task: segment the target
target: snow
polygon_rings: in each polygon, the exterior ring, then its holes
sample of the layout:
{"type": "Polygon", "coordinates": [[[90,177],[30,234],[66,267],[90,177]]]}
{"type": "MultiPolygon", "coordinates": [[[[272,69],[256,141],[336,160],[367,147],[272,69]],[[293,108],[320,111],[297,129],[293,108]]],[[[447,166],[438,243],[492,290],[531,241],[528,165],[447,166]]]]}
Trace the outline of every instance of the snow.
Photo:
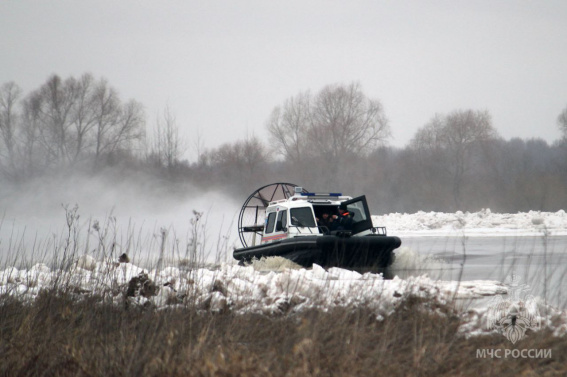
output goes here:
{"type": "MultiPolygon", "coordinates": [[[[40,262],[24,270],[7,265],[0,271],[0,295],[15,295],[28,302],[34,301],[41,289],[63,284],[79,297],[85,294],[103,294],[119,304],[126,300],[135,305],[151,305],[158,309],[170,306],[191,304],[202,310],[221,312],[274,314],[299,312],[311,308],[327,310],[337,307],[355,307],[363,305],[371,309],[379,321],[396,312],[396,307],[409,297],[420,297],[442,304],[455,302],[463,321],[460,331],[467,337],[493,331],[486,329],[487,298],[507,294],[510,288],[506,283],[494,280],[452,281],[436,280],[425,275],[386,279],[381,274],[357,272],[338,268],[325,269],[317,265],[309,269],[300,268],[280,258],[258,261],[251,266],[239,266],[230,261],[214,268],[190,268],[170,265],[158,270],[142,268],[132,263],[118,263],[114,261],[98,261],[89,255],[82,255],[67,271],[52,269],[40,262]],[[126,292],[129,282],[145,275],[159,288],[152,294],[137,293],[127,297],[126,292]]],[[[395,234],[401,237],[419,237],[437,235],[460,236],[464,233],[468,236],[535,235],[540,234],[567,235],[567,216],[564,211],[552,212],[532,212],[513,214],[496,214],[487,209],[474,213],[454,213],[420,212],[413,214],[391,214],[373,217],[374,225],[387,226],[389,234],[395,234]]],[[[558,336],[567,335],[567,310],[553,307],[537,299],[542,322],[558,336]]],[[[401,252],[401,256],[410,254],[401,252]]]]}
{"type": "MultiPolygon", "coordinates": [[[[365,304],[376,310],[377,315],[390,315],[403,297],[410,295],[427,298],[434,298],[440,302],[447,302],[453,298],[460,299],[507,293],[506,287],[499,281],[476,281],[463,283],[434,281],[426,276],[384,279],[381,274],[369,273],[361,274],[357,272],[338,268],[325,269],[315,264],[312,269],[287,268],[280,272],[271,271],[267,273],[258,271],[252,266],[244,267],[226,263],[215,269],[201,268],[189,271],[183,271],[175,267],[168,267],[160,271],[148,271],[131,264],[117,264],[98,262],[96,268],[92,271],[77,267],[69,271],[53,271],[42,264],[36,264],[28,270],[6,269],[0,272],[0,294],[18,291],[25,300],[32,300],[40,289],[49,287],[57,281],[65,281],[77,291],[94,293],[113,292],[118,300],[128,282],[144,272],[161,288],[159,293],[142,302],[150,301],[158,307],[164,306],[167,298],[180,297],[191,297],[197,302],[225,300],[230,309],[236,312],[276,313],[284,303],[289,304],[293,301],[300,303],[294,310],[301,308],[329,308],[337,306],[345,307],[365,304]]],[[[132,297],[136,300],[142,297],[132,297]]]]}
{"type": "MultiPolygon", "coordinates": [[[[330,309],[334,307],[355,307],[363,305],[373,310],[378,321],[394,313],[397,306],[410,296],[428,299],[443,304],[455,300],[464,304],[468,300],[508,293],[508,287],[500,281],[435,281],[424,275],[402,279],[396,276],[392,279],[384,279],[381,274],[369,273],[364,274],[339,268],[324,269],[316,264],[311,269],[295,268],[286,268],[281,271],[259,271],[253,266],[244,267],[226,263],[215,269],[201,268],[188,271],[169,266],[160,271],[148,271],[129,263],[124,264],[97,262],[95,269],[91,271],[78,266],[68,271],[51,270],[42,264],[37,264],[26,270],[7,268],[0,272],[0,295],[7,294],[15,295],[28,302],[34,300],[40,290],[62,282],[79,296],[83,294],[104,294],[118,304],[127,300],[136,305],[152,305],[158,309],[173,305],[194,304],[200,309],[221,312],[273,314],[300,312],[309,308],[330,309]],[[160,288],[155,295],[126,297],[125,293],[129,280],[146,273],[160,288]]],[[[484,328],[486,307],[465,310],[461,313],[464,323],[460,330],[468,336],[489,331],[484,328]]],[[[540,303],[544,316],[542,320],[560,336],[567,334],[567,313],[540,303]]]]}
{"type": "Polygon", "coordinates": [[[393,234],[403,237],[446,236],[464,235],[468,236],[526,236],[541,235],[545,233],[552,235],[567,235],[567,214],[563,209],[556,212],[545,212],[537,211],[521,212],[514,214],[508,214],[492,213],[490,209],[484,209],[473,213],[459,211],[455,213],[429,212],[420,211],[413,214],[394,213],[372,217],[375,226],[386,226],[389,234],[393,234]]]}

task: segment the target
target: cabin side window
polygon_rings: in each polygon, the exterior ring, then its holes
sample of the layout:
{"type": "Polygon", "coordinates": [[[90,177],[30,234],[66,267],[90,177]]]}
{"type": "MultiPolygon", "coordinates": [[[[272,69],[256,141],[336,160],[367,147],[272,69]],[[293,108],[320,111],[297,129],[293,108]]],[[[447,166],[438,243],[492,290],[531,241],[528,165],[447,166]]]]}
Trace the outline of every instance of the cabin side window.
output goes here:
{"type": "Polygon", "coordinates": [[[315,220],[312,212],[311,207],[302,207],[298,208],[292,208],[290,211],[291,221],[291,225],[301,227],[316,227],[315,220]]]}
{"type": "Polygon", "coordinates": [[[277,219],[276,224],[276,230],[277,232],[282,231],[286,231],[287,229],[287,210],[283,211],[279,211],[277,219]]]}
{"type": "Polygon", "coordinates": [[[265,233],[267,234],[273,232],[275,223],[276,216],[276,212],[273,212],[268,215],[266,229],[265,233]]]}

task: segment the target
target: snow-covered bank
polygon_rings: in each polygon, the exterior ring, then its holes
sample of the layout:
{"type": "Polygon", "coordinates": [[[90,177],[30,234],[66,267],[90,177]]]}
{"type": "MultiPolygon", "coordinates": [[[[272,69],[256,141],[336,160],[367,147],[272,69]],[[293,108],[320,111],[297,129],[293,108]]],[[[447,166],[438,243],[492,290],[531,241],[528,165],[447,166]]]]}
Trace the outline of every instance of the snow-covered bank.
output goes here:
{"type": "Polygon", "coordinates": [[[567,235],[567,213],[563,210],[552,212],[533,211],[510,214],[492,213],[490,209],[485,209],[472,213],[459,211],[455,213],[429,212],[420,211],[412,214],[393,213],[380,216],[373,216],[373,222],[375,226],[386,226],[389,234],[405,237],[440,236],[529,236],[546,234],[551,235],[567,235]]]}
{"type": "Polygon", "coordinates": [[[209,301],[213,309],[229,308],[236,312],[250,311],[261,313],[276,313],[284,302],[297,304],[294,310],[318,307],[369,305],[381,315],[391,315],[399,300],[410,295],[435,299],[444,304],[452,299],[466,299],[506,293],[507,289],[503,283],[496,281],[477,281],[462,283],[447,281],[434,281],[425,276],[402,279],[396,277],[390,280],[384,279],[381,274],[369,273],[361,274],[357,272],[338,268],[325,269],[315,264],[312,269],[294,268],[284,268],[279,271],[267,271],[250,266],[244,267],[236,265],[223,264],[217,269],[201,268],[187,271],[174,267],[148,271],[129,263],[118,264],[97,262],[92,271],[78,267],[68,272],[52,270],[44,264],[36,264],[28,270],[19,270],[12,267],[0,272],[0,294],[9,293],[18,294],[26,300],[33,300],[41,289],[48,288],[63,281],[76,292],[113,294],[117,303],[125,298],[126,287],[131,279],[145,273],[160,288],[155,296],[139,296],[130,298],[141,304],[150,303],[160,307],[173,303],[179,298],[191,297],[196,303],[209,301]]]}
{"type": "MultiPolygon", "coordinates": [[[[111,298],[118,306],[126,301],[132,304],[151,305],[157,308],[188,304],[193,304],[204,310],[243,313],[276,314],[286,312],[299,312],[311,308],[326,310],[336,307],[351,307],[364,306],[373,310],[378,321],[396,312],[396,307],[407,297],[417,297],[431,300],[431,310],[435,310],[435,303],[445,304],[457,299],[457,308],[466,306],[468,300],[508,294],[508,285],[498,281],[435,281],[425,276],[385,279],[379,274],[368,273],[364,274],[337,268],[324,269],[316,265],[311,269],[290,268],[286,267],[279,271],[264,271],[253,266],[243,267],[226,263],[215,269],[202,268],[187,270],[171,266],[158,270],[147,271],[130,263],[97,262],[87,269],[76,266],[69,271],[52,270],[44,264],[37,264],[27,270],[21,270],[11,267],[0,272],[0,296],[5,294],[14,295],[26,301],[34,300],[42,289],[51,287],[56,284],[79,297],[86,294],[100,294],[111,298]],[[133,290],[132,280],[151,278],[152,292],[142,293],[140,284],[133,290]]],[[[542,325],[553,329],[556,335],[561,336],[567,334],[567,313],[538,302],[542,325]]],[[[461,310],[463,324],[462,328],[465,335],[486,332],[486,308],[461,310]]]]}
{"type": "MultiPolygon", "coordinates": [[[[336,307],[351,307],[364,306],[373,310],[378,320],[395,313],[397,307],[408,297],[418,297],[442,304],[455,301],[457,310],[463,321],[462,333],[468,335],[490,332],[486,325],[490,298],[509,294],[509,284],[499,280],[479,280],[476,274],[466,281],[455,281],[461,278],[434,279],[424,274],[454,266],[433,255],[420,255],[418,250],[404,245],[396,251],[397,261],[391,269],[395,274],[397,269],[411,270],[412,275],[403,278],[383,279],[381,274],[362,273],[336,268],[325,270],[318,266],[306,270],[276,258],[245,267],[236,266],[232,261],[215,268],[202,268],[192,269],[175,264],[157,270],[145,269],[142,258],[133,256],[132,264],[93,260],[91,256],[79,258],[70,270],[61,271],[40,263],[18,268],[11,265],[0,265],[0,297],[6,294],[16,296],[25,301],[33,301],[42,289],[54,286],[67,289],[79,298],[83,295],[102,294],[119,305],[128,302],[137,305],[152,305],[158,308],[189,304],[206,311],[228,311],[236,313],[253,313],[272,314],[302,311],[311,308],[326,310],[336,307]],[[141,294],[144,279],[152,279],[150,293],[141,294]],[[132,282],[137,279],[138,285],[133,289],[132,282]]],[[[519,236],[537,235],[567,236],[567,214],[563,211],[553,212],[532,212],[513,214],[496,214],[487,209],[473,213],[454,213],[418,212],[414,214],[391,214],[373,217],[375,226],[386,226],[389,234],[403,238],[430,236],[519,236]]],[[[560,308],[552,307],[536,296],[535,300],[543,327],[551,328],[559,337],[567,334],[567,313],[564,299],[556,300],[560,308]]],[[[556,257],[545,262],[543,271],[559,278],[546,280],[561,289],[564,280],[564,259],[556,257]]],[[[537,252],[530,249],[528,253],[535,257],[530,262],[536,267],[537,252]]],[[[555,255],[565,255],[565,249],[553,250],[555,255]]],[[[508,261],[505,257],[519,257],[512,252],[498,260],[508,261]]],[[[16,251],[8,245],[7,253],[17,255],[16,251]]],[[[88,250],[80,244],[77,250],[88,250]]]]}

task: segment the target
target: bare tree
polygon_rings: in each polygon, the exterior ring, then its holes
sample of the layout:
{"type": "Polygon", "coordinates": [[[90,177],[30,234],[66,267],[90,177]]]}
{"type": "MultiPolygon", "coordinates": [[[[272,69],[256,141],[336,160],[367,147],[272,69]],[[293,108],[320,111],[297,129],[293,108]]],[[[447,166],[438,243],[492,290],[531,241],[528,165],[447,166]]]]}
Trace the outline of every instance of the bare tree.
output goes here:
{"type": "Polygon", "coordinates": [[[103,154],[109,155],[119,151],[126,151],[131,152],[135,150],[139,141],[144,137],[145,116],[143,105],[135,100],[130,100],[124,104],[120,105],[117,111],[110,116],[115,121],[107,127],[103,129],[97,127],[97,144],[96,153],[97,159],[103,154]]]}
{"type": "Polygon", "coordinates": [[[410,143],[411,148],[417,150],[422,159],[426,153],[431,160],[435,156],[436,166],[444,166],[452,178],[452,191],[454,203],[458,209],[461,204],[462,185],[465,175],[472,165],[472,155],[474,151],[478,151],[478,147],[482,147],[483,142],[496,139],[498,135],[492,124],[490,114],[486,111],[460,110],[453,112],[446,116],[436,115],[431,121],[418,131],[410,143]]]}
{"type": "Polygon", "coordinates": [[[270,157],[266,149],[259,139],[254,136],[250,136],[241,142],[237,142],[237,144],[241,150],[242,161],[244,166],[247,170],[250,177],[254,176],[260,166],[270,161],[270,157]]]}
{"type": "Polygon", "coordinates": [[[106,80],[101,79],[93,89],[91,96],[91,107],[94,121],[93,132],[93,137],[95,164],[99,163],[102,155],[107,151],[109,142],[111,138],[111,130],[119,121],[121,110],[121,104],[117,92],[109,86],[106,80]]]}
{"type": "Polygon", "coordinates": [[[283,107],[276,107],[273,111],[267,125],[272,140],[277,147],[280,154],[287,160],[295,164],[302,160],[308,148],[307,132],[311,124],[311,100],[309,92],[304,92],[285,101],[283,107]]]}
{"type": "Polygon", "coordinates": [[[70,156],[70,149],[72,149],[72,138],[71,134],[73,125],[73,117],[72,112],[74,104],[76,100],[74,79],[70,78],[64,81],[58,75],[53,75],[48,80],[40,89],[31,94],[32,100],[35,105],[32,109],[36,112],[34,115],[39,122],[40,127],[39,140],[47,152],[48,157],[50,161],[67,161],[70,156]]]}
{"type": "Polygon", "coordinates": [[[310,145],[315,147],[320,154],[334,162],[349,154],[365,155],[390,136],[390,129],[381,104],[378,100],[371,100],[364,95],[359,84],[353,83],[347,86],[331,85],[323,88],[314,101],[312,112],[312,122],[309,134],[310,145]]]}
{"type": "Polygon", "coordinates": [[[156,127],[154,131],[154,136],[152,142],[151,153],[154,158],[156,158],[160,165],[170,168],[177,165],[183,155],[186,151],[185,143],[181,138],[179,134],[179,129],[177,125],[176,118],[172,113],[168,107],[166,107],[163,112],[163,118],[157,118],[156,123],[156,127]]]}
{"type": "Polygon", "coordinates": [[[560,131],[562,134],[563,140],[567,141],[567,106],[559,115],[557,119],[558,126],[560,131]]]}
{"type": "Polygon", "coordinates": [[[30,176],[48,166],[50,161],[46,150],[40,142],[41,130],[41,123],[39,107],[40,107],[40,100],[39,96],[30,95],[22,101],[22,122],[20,123],[21,129],[21,140],[20,138],[22,165],[22,175],[30,176]]]}
{"type": "Polygon", "coordinates": [[[263,177],[265,173],[265,167],[270,161],[270,156],[264,145],[254,136],[248,136],[246,139],[237,141],[233,143],[226,143],[216,148],[206,152],[200,157],[200,161],[209,165],[211,173],[217,176],[220,181],[233,185],[237,185],[241,187],[249,187],[252,182],[259,182],[263,177]]]}
{"type": "Polygon", "coordinates": [[[302,93],[295,97],[287,100],[282,107],[275,108],[267,125],[268,130],[280,153],[287,159],[295,163],[308,156],[320,157],[334,164],[349,154],[365,155],[390,136],[390,129],[381,104],[378,100],[369,99],[363,92],[359,84],[353,83],[349,85],[331,85],[324,87],[313,99],[308,92],[302,93]]]}
{"type": "Polygon", "coordinates": [[[74,163],[79,159],[80,155],[84,153],[87,148],[85,144],[89,142],[88,135],[96,124],[97,118],[95,114],[96,110],[94,102],[93,90],[94,80],[91,74],[84,74],[79,80],[75,81],[74,79],[70,80],[69,84],[74,86],[74,91],[76,99],[72,115],[72,123],[74,127],[74,153],[68,158],[74,163]]]}
{"type": "Polygon", "coordinates": [[[17,142],[16,137],[18,117],[16,110],[16,106],[22,92],[20,88],[13,82],[8,82],[0,87],[0,166],[6,174],[13,176],[17,173],[16,164],[17,142]]]}
{"type": "Polygon", "coordinates": [[[56,75],[51,76],[44,85],[26,97],[23,104],[22,129],[24,154],[28,164],[37,163],[43,160],[42,166],[52,166],[58,164],[75,164],[79,161],[94,161],[95,165],[99,163],[101,157],[111,155],[119,151],[132,151],[135,143],[143,137],[144,116],[143,107],[137,102],[132,100],[123,104],[115,90],[109,86],[106,80],[102,79],[96,82],[91,74],[85,74],[78,79],[71,77],[65,80],[56,75]]]}
{"type": "Polygon", "coordinates": [[[497,131],[493,128],[490,114],[486,111],[476,111],[468,110],[466,111],[457,111],[448,115],[446,120],[447,124],[443,137],[445,140],[446,146],[452,158],[453,166],[453,195],[456,205],[460,207],[461,201],[461,190],[464,176],[466,169],[470,166],[469,161],[473,147],[485,141],[497,138],[497,131]]]}
{"type": "Polygon", "coordinates": [[[411,147],[419,152],[427,152],[437,150],[444,148],[445,144],[444,136],[445,120],[443,116],[437,113],[428,123],[417,131],[414,137],[410,142],[411,147]]]}
{"type": "Polygon", "coordinates": [[[194,151],[198,166],[203,166],[206,162],[201,160],[201,156],[202,156],[205,150],[205,143],[203,134],[201,129],[197,128],[193,135],[193,141],[192,146],[194,151]]]}

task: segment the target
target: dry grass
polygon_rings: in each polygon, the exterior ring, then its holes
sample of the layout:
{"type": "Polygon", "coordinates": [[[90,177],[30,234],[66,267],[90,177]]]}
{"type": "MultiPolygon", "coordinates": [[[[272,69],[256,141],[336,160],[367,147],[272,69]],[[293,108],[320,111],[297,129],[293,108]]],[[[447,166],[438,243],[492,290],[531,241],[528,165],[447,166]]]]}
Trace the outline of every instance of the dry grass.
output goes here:
{"type": "Polygon", "coordinates": [[[556,338],[546,331],[531,334],[514,346],[500,334],[467,339],[457,335],[459,320],[448,307],[437,307],[438,315],[429,310],[420,310],[431,304],[417,299],[409,299],[391,316],[379,322],[367,308],[351,308],[333,309],[328,312],[313,310],[298,314],[285,314],[277,316],[220,314],[199,311],[189,306],[163,310],[108,304],[96,297],[88,297],[78,300],[73,295],[44,290],[32,304],[25,305],[16,298],[7,295],[0,298],[0,375],[11,376],[317,376],[373,376],[377,375],[400,376],[535,376],[567,375],[567,338],[556,338]],[[476,350],[481,348],[552,349],[552,359],[476,359],[476,350]]]}

